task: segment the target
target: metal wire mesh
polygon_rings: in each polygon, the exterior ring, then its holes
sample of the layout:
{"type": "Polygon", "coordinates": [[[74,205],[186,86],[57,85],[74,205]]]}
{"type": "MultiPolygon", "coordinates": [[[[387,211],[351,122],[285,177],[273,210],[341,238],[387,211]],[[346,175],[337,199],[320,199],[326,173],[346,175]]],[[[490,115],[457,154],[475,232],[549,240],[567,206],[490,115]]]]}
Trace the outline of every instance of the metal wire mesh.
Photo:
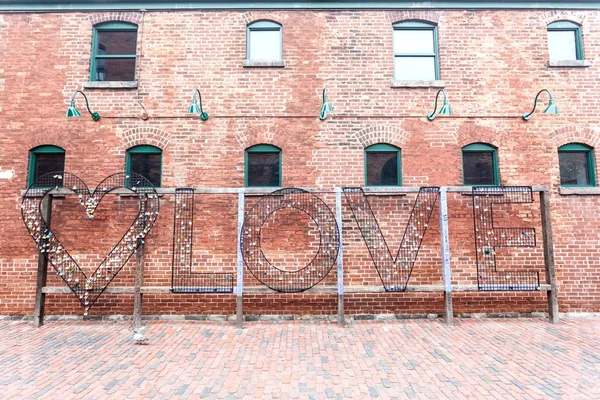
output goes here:
{"type": "Polygon", "coordinates": [[[439,194],[439,187],[422,187],[419,191],[414,203],[400,246],[394,258],[384,237],[368,200],[362,188],[342,188],[353,216],[356,222],[386,291],[405,291],[424,236],[439,194]]]}
{"type": "Polygon", "coordinates": [[[172,275],[171,291],[174,293],[229,293],[233,292],[233,285],[234,277],[232,273],[198,273],[192,272],[193,238],[194,204],[194,189],[188,188],[178,188],[175,192],[174,217],[172,275]]]}
{"type": "Polygon", "coordinates": [[[478,290],[496,291],[539,290],[539,273],[535,271],[498,271],[496,263],[496,252],[503,247],[536,247],[536,236],[534,228],[495,228],[493,220],[493,204],[533,203],[533,193],[531,187],[514,186],[516,187],[472,187],[473,201],[473,208],[478,284],[478,290]]]}
{"type": "Polygon", "coordinates": [[[53,172],[40,177],[29,187],[24,195],[21,208],[23,220],[37,247],[54,268],[56,272],[76,296],[83,306],[85,315],[138,248],[143,243],[144,239],[153,226],[159,212],[159,199],[155,188],[142,175],[119,173],[108,176],[91,192],[85,183],[78,177],[68,172],[53,172]],[[105,195],[117,189],[126,189],[136,194],[139,200],[139,210],[127,231],[113,248],[104,258],[91,275],[86,274],[68,252],[43,216],[49,210],[42,210],[45,196],[55,193],[63,195],[76,194],[89,220],[93,219],[97,208],[105,195]]]}
{"type": "Polygon", "coordinates": [[[262,197],[250,210],[246,215],[242,229],[241,251],[245,264],[256,279],[270,288],[280,292],[300,292],[309,289],[324,279],[336,262],[339,249],[339,232],[336,221],[335,216],[325,202],[315,195],[304,190],[296,188],[285,188],[273,192],[262,197]],[[287,270],[287,266],[276,266],[266,257],[261,247],[261,230],[266,221],[280,211],[286,209],[294,209],[302,212],[309,216],[318,227],[319,239],[318,249],[310,262],[305,266],[300,266],[294,270],[287,270]]]}

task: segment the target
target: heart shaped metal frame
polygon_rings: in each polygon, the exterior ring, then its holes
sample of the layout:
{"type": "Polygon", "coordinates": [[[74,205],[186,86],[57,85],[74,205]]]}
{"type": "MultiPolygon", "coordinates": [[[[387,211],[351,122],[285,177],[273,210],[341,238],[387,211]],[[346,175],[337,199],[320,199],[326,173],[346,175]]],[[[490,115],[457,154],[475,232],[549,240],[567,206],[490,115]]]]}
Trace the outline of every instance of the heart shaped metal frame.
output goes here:
{"type": "Polygon", "coordinates": [[[40,253],[44,255],[84,307],[84,316],[89,310],[142,243],[152,228],[159,214],[159,198],[156,189],[145,177],[137,174],[116,173],[107,177],[91,192],[86,184],[79,178],[73,174],[65,172],[53,172],[40,177],[25,191],[21,208],[22,218],[40,253]],[[77,195],[89,220],[93,219],[96,209],[106,194],[119,190],[136,194],[139,201],[138,214],[120,240],[105,257],[90,276],[86,275],[57,237],[52,231],[49,222],[43,218],[44,199],[50,195],[77,195]]]}

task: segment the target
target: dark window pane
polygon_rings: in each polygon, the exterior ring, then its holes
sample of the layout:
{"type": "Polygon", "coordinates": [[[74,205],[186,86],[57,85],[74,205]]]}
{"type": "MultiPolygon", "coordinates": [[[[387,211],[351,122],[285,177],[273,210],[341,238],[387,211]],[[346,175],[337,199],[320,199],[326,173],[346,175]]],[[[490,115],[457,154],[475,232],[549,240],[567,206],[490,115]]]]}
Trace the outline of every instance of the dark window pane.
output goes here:
{"type": "Polygon", "coordinates": [[[561,185],[590,185],[589,162],[589,152],[559,152],[559,162],[561,185]]]}
{"type": "MultiPolygon", "coordinates": [[[[136,173],[143,176],[151,182],[153,186],[160,187],[161,181],[161,154],[153,153],[155,154],[134,153],[130,153],[130,173],[136,173]]],[[[138,184],[132,180],[130,183],[131,186],[135,186],[138,184]]]]}
{"type": "Polygon", "coordinates": [[[373,152],[371,153],[367,152],[367,185],[398,185],[398,152],[373,152]]]}
{"type": "Polygon", "coordinates": [[[98,42],[97,54],[116,55],[136,55],[137,37],[137,31],[97,31],[97,44],[98,42]]]}
{"type": "Polygon", "coordinates": [[[279,153],[248,153],[248,186],[279,186],[279,153]]]}
{"type": "Polygon", "coordinates": [[[496,183],[494,180],[494,173],[493,152],[463,152],[463,162],[464,184],[467,185],[492,185],[496,183]]]}
{"type": "Polygon", "coordinates": [[[135,58],[125,59],[98,59],[97,57],[95,68],[95,81],[135,81],[135,58]]]}
{"type": "MultiPolygon", "coordinates": [[[[34,174],[33,181],[35,182],[39,177],[52,172],[64,172],[65,158],[65,153],[41,153],[39,154],[33,154],[34,160],[34,174]]],[[[48,176],[47,182],[39,182],[36,186],[55,186],[57,185],[62,186],[62,177],[57,179],[48,176]]]]}

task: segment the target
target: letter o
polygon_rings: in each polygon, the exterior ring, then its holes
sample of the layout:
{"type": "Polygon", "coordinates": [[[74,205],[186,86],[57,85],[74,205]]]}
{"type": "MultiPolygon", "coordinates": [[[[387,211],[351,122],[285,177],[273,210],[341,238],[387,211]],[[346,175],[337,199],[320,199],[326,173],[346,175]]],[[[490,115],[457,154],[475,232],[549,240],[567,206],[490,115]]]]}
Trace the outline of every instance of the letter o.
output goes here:
{"type": "Polygon", "coordinates": [[[273,192],[262,197],[250,210],[246,215],[241,234],[241,252],[245,264],[256,279],[273,290],[291,293],[304,291],[316,285],[326,277],[336,262],[339,250],[339,232],[335,216],[325,202],[318,197],[302,189],[294,188],[285,188],[273,192]],[[318,250],[310,262],[306,266],[295,271],[286,271],[272,264],[261,249],[261,233],[263,225],[276,212],[285,209],[295,209],[306,213],[318,227],[320,239],[318,250]]]}

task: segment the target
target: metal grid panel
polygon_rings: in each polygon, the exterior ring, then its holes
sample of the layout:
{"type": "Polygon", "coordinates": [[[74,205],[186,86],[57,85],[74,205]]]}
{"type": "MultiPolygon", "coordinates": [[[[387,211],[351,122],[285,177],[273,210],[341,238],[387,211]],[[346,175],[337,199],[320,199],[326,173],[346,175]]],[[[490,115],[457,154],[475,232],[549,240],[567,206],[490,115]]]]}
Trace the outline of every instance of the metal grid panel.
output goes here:
{"type": "Polygon", "coordinates": [[[262,197],[250,210],[246,215],[242,229],[241,249],[244,262],[256,279],[270,288],[280,292],[299,292],[304,291],[314,286],[324,279],[336,262],[339,250],[339,232],[336,221],[335,216],[325,202],[315,195],[302,189],[294,188],[285,188],[273,192],[262,197]],[[318,227],[319,233],[319,244],[317,252],[308,264],[293,271],[284,270],[282,266],[273,265],[261,248],[261,230],[267,220],[281,210],[286,208],[298,210],[308,215],[318,227]]]}
{"type": "Polygon", "coordinates": [[[68,172],[53,172],[40,177],[29,187],[24,195],[21,208],[23,220],[37,247],[53,266],[56,272],[76,296],[83,306],[85,315],[143,242],[145,237],[152,228],[159,213],[159,198],[155,188],[142,175],[119,173],[108,176],[91,192],[85,183],[78,177],[68,172]],[[43,217],[42,208],[43,198],[49,195],[52,190],[61,190],[61,194],[72,193],[78,196],[80,203],[89,219],[93,219],[96,209],[106,194],[122,187],[138,195],[139,209],[137,215],[126,232],[91,275],[86,275],[64,246],[43,217]]]}
{"type": "Polygon", "coordinates": [[[173,245],[172,276],[171,292],[176,293],[233,293],[234,274],[230,273],[198,273],[192,272],[193,238],[194,204],[194,189],[188,188],[179,188],[175,190],[173,245]]]}
{"type": "Polygon", "coordinates": [[[536,247],[536,234],[534,228],[495,228],[493,221],[493,204],[533,203],[533,193],[531,187],[514,186],[516,187],[472,187],[473,201],[473,208],[478,285],[478,290],[493,291],[539,290],[539,273],[535,271],[498,271],[496,263],[496,250],[505,247],[536,247]]]}
{"type": "Polygon", "coordinates": [[[368,200],[362,188],[342,188],[356,222],[386,291],[405,291],[424,236],[439,194],[439,187],[422,187],[419,191],[414,203],[399,249],[394,257],[391,252],[368,200]]]}

